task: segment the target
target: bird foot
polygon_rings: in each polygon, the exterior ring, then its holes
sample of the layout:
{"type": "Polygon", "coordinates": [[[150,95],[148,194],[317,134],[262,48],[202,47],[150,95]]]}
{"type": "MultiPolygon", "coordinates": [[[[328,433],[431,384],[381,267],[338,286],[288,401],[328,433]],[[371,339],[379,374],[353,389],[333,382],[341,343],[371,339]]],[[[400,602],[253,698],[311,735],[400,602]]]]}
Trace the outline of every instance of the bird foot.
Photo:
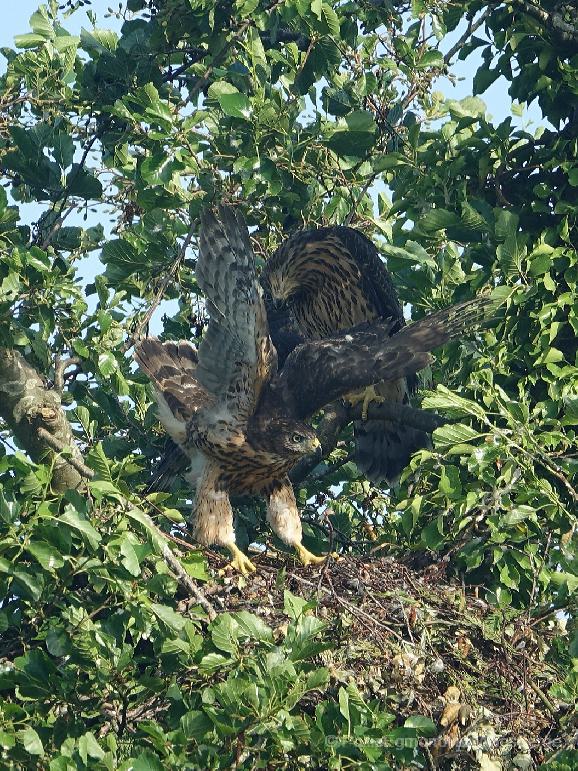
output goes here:
{"type": "Polygon", "coordinates": [[[317,556],[313,554],[302,545],[304,544],[297,544],[295,547],[298,556],[301,562],[305,567],[311,564],[316,565],[324,563],[326,559],[326,557],[317,556]]]}
{"type": "Polygon", "coordinates": [[[363,390],[364,391],[348,395],[347,399],[353,407],[361,402],[362,404],[362,411],[361,420],[366,421],[368,417],[368,407],[371,402],[382,403],[386,401],[385,397],[380,396],[376,391],[375,386],[372,385],[363,390]]]}
{"type": "Polygon", "coordinates": [[[229,564],[235,570],[239,572],[244,576],[256,571],[256,567],[246,555],[235,545],[229,545],[228,549],[232,552],[233,558],[229,564]]]}

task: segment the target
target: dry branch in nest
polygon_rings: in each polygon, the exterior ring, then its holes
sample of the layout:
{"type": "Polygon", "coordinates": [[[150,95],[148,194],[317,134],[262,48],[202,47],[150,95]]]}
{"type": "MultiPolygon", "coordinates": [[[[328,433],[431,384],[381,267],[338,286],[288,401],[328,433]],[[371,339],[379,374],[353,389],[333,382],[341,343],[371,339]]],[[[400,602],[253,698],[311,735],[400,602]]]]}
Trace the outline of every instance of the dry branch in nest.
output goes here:
{"type": "MultiPolygon", "coordinates": [[[[431,767],[452,769],[479,768],[495,771],[512,768],[529,769],[570,739],[561,726],[571,706],[557,703],[547,695],[551,683],[564,678],[546,659],[552,640],[566,633],[553,612],[534,618],[526,611],[496,608],[475,596],[465,594],[462,586],[447,579],[445,561],[417,570],[390,558],[338,558],[319,570],[290,566],[286,560],[264,554],[251,556],[258,568],[256,575],[241,580],[230,573],[204,589],[220,612],[246,610],[263,618],[273,628],[285,629],[284,588],[316,602],[314,613],[327,624],[326,635],[333,641],[332,649],[321,654],[319,664],[331,669],[335,689],[351,677],[364,696],[383,700],[385,709],[396,714],[399,725],[412,715],[428,716],[439,728],[427,751],[431,767]]],[[[210,557],[213,568],[224,567],[217,556],[210,557]]]]}

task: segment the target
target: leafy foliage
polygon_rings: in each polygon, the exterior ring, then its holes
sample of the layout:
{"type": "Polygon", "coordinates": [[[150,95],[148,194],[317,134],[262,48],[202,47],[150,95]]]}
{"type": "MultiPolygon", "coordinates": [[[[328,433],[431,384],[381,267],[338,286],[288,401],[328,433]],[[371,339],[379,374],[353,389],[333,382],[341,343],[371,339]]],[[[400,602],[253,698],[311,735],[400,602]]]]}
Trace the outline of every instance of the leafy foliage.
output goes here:
{"type": "MultiPolygon", "coordinates": [[[[161,334],[198,340],[206,322],[194,272],[195,240],[201,208],[215,200],[238,201],[247,217],[258,257],[264,259],[297,225],[352,222],[374,238],[395,277],[396,286],[414,318],[490,287],[505,303],[494,325],[439,354],[422,406],[447,416],[428,449],[417,454],[394,491],[371,488],[348,459],[349,433],[299,489],[310,548],[368,557],[379,548],[416,565],[441,561],[468,587],[475,585],[500,614],[527,613],[528,623],[556,612],[566,621],[571,646],[559,632],[546,656],[556,679],[545,699],[552,708],[561,745],[570,735],[576,691],[577,634],[575,625],[578,384],[578,168],[576,19],[565,3],[397,2],[127,0],[108,30],[84,2],[68,1],[61,9],[52,1],[31,16],[30,31],[17,37],[0,80],[0,162],[7,185],[0,190],[0,348],[25,357],[47,389],[59,391],[73,439],[92,477],[87,489],[54,489],[52,449],[39,443],[33,403],[18,416],[2,411],[0,474],[0,742],[4,761],[18,767],[82,768],[299,767],[309,758],[320,767],[389,768],[426,760],[415,742],[439,730],[428,711],[383,694],[370,700],[355,681],[339,681],[322,660],[337,647],[321,616],[300,597],[285,595],[286,626],[274,629],[251,611],[227,609],[208,624],[204,609],[185,600],[165,557],[166,535],[183,536],[191,491],[178,479],[168,493],[142,493],[164,443],[146,382],[131,363],[130,347],[162,299],[161,334]],[[508,118],[495,125],[481,97],[498,78],[505,78],[516,112],[537,99],[545,121],[535,131],[508,118]],[[435,88],[436,79],[451,72],[455,59],[481,58],[470,98],[448,101],[435,88]],[[76,36],[66,29],[86,5],[90,26],[76,36]],[[393,746],[401,736],[412,740],[405,749],[393,746]],[[393,740],[362,743],[361,736],[393,740]]],[[[260,506],[243,500],[238,507],[240,540],[265,542],[260,506]]],[[[186,573],[202,584],[211,578],[203,555],[190,550],[182,560],[186,573]]],[[[552,757],[547,768],[574,767],[575,758],[569,748],[552,757]]],[[[0,400],[10,386],[0,369],[0,400]]]]}

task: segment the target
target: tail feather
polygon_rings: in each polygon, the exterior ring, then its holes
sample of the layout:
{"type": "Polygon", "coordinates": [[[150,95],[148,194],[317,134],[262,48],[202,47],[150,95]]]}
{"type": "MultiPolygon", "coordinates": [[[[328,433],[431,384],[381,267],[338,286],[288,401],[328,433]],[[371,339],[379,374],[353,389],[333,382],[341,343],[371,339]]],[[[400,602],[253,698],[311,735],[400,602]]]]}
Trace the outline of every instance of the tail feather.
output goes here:
{"type": "MultiPolygon", "coordinates": [[[[355,448],[355,461],[361,472],[374,483],[394,484],[403,470],[408,464],[413,453],[430,445],[430,436],[427,432],[392,421],[380,420],[354,422],[355,448]]],[[[487,296],[480,296],[474,299],[444,309],[402,328],[391,337],[393,341],[406,342],[409,348],[418,351],[429,351],[461,336],[470,328],[478,325],[491,315],[497,301],[487,296]]],[[[408,394],[416,389],[417,381],[415,377],[397,383],[405,383],[405,393],[401,392],[397,395],[392,389],[387,395],[390,401],[408,403],[408,394]]]]}
{"type": "Polygon", "coordinates": [[[429,433],[391,421],[379,420],[369,420],[367,421],[355,421],[354,425],[355,443],[355,461],[360,471],[371,481],[377,484],[381,483],[394,484],[403,470],[408,464],[413,453],[429,445],[430,441],[429,433]]]}

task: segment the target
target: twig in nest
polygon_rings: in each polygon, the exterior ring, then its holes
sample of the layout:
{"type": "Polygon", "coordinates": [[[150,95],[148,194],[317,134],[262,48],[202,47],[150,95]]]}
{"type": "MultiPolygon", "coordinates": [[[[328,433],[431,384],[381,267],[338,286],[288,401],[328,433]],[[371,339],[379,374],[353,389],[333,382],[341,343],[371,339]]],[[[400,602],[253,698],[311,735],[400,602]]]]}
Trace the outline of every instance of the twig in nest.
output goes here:
{"type": "Polygon", "coordinates": [[[317,592],[319,593],[324,579],[329,567],[330,560],[332,560],[333,547],[334,543],[334,529],[330,517],[333,512],[329,507],[324,510],[324,517],[328,524],[329,541],[328,552],[325,562],[323,563],[318,582],[317,592]]]}
{"type": "MultiPolygon", "coordinates": [[[[354,615],[363,620],[363,621],[371,630],[376,626],[384,630],[388,633],[400,640],[404,640],[397,632],[387,625],[383,623],[348,601],[339,596],[335,590],[329,576],[328,580],[331,590],[321,587],[319,591],[333,597],[339,604],[346,608],[354,615]],[[366,624],[369,620],[370,624],[366,624]]],[[[314,583],[294,573],[288,573],[290,578],[316,589],[316,587],[314,583]]]]}

